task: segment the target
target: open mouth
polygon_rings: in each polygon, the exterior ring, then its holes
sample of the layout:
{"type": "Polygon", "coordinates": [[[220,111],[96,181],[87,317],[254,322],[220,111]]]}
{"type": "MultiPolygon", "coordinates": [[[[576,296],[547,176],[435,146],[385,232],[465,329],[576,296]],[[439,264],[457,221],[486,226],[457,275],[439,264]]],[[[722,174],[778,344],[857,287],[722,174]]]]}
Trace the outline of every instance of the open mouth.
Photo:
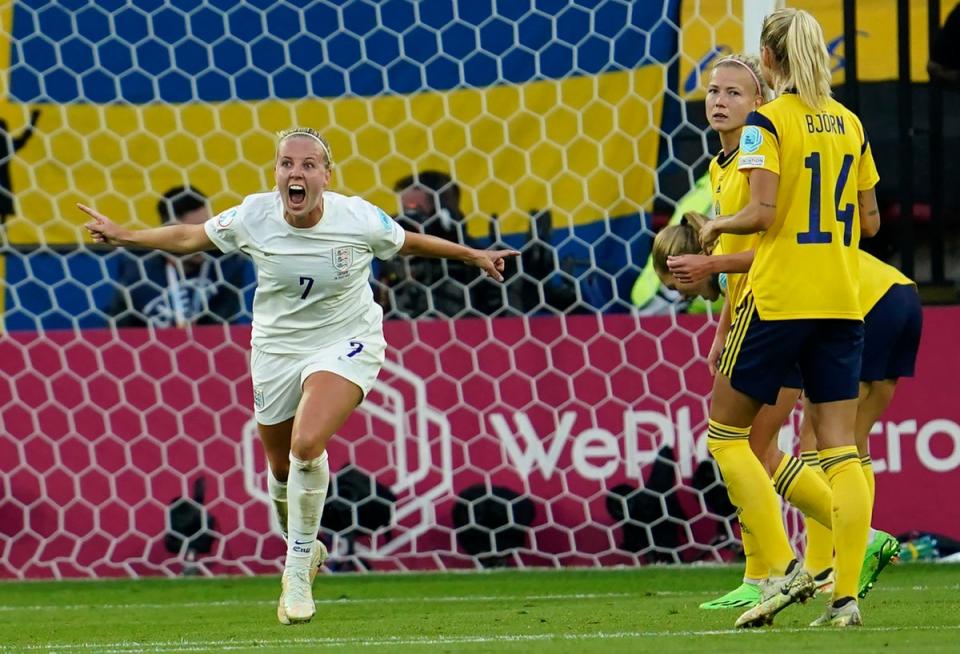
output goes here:
{"type": "Polygon", "coordinates": [[[288,197],[292,205],[300,205],[306,200],[306,189],[301,185],[297,184],[293,184],[288,187],[288,197]]]}

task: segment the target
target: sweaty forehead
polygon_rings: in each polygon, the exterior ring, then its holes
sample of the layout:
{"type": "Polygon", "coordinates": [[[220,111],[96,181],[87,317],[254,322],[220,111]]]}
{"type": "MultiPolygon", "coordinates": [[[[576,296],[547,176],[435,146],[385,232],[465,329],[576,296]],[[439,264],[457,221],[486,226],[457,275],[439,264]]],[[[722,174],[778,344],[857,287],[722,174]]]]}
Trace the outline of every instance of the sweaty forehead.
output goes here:
{"type": "Polygon", "coordinates": [[[278,153],[281,156],[285,156],[298,159],[306,158],[312,156],[320,159],[324,159],[323,150],[322,145],[315,139],[309,136],[295,136],[287,137],[281,144],[278,153]]]}

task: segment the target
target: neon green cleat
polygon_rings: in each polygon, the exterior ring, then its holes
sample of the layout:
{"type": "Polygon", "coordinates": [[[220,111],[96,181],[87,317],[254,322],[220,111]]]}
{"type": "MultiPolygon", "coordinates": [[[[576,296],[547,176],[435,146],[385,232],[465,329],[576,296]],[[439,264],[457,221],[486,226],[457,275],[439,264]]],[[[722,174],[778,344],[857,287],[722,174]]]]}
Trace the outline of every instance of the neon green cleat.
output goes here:
{"type": "Polygon", "coordinates": [[[900,550],[900,543],[894,536],[882,531],[876,530],[872,539],[867,548],[864,562],[860,575],[858,597],[863,599],[873,587],[882,570],[892,562],[898,561],[900,550]]]}
{"type": "Polygon", "coordinates": [[[708,610],[716,610],[734,608],[750,608],[755,606],[760,602],[762,593],[759,584],[752,584],[744,582],[740,586],[720,597],[700,604],[698,608],[708,610]]]}

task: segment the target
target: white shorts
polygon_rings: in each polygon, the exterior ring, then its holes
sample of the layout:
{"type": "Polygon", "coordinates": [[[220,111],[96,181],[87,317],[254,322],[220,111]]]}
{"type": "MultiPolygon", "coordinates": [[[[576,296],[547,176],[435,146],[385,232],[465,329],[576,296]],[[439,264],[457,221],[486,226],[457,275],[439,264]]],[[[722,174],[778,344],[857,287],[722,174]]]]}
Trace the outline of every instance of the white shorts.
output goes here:
{"type": "Polygon", "coordinates": [[[294,416],[302,396],[302,385],[310,374],[321,371],[331,372],[356,384],[365,396],[373,386],[385,359],[386,343],[380,330],[308,354],[300,355],[266,353],[254,347],[251,353],[251,374],[253,386],[255,417],[258,423],[268,425],[280,423],[294,416]]]}

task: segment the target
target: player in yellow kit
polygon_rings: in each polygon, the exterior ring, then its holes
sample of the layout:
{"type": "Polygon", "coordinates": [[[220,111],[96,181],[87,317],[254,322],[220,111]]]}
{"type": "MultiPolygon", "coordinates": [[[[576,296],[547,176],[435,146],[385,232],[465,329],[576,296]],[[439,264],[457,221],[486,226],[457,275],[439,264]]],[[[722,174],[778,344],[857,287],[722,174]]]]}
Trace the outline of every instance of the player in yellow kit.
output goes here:
{"type": "MultiPolygon", "coordinates": [[[[861,250],[859,259],[861,276],[859,299],[864,316],[864,347],[861,370],[855,436],[862,471],[867,482],[871,508],[874,503],[874,477],[868,442],[871,429],[891,402],[898,379],[914,374],[922,326],[922,309],[915,283],[897,270],[861,250]]],[[[884,532],[872,530],[858,584],[861,599],[869,592],[881,571],[899,554],[899,541],[884,532]]],[[[808,525],[806,560],[816,566],[830,565],[833,555],[833,545],[830,534],[817,525],[808,525]]],[[[816,458],[816,439],[811,421],[805,418],[801,426],[800,456],[806,463],[816,458]]]]}
{"type": "Polygon", "coordinates": [[[854,438],[864,328],[858,300],[859,274],[858,246],[861,228],[874,232],[880,223],[873,189],[879,178],[859,118],[830,97],[830,65],[820,26],[807,12],[783,8],[766,17],[761,33],[761,58],[764,77],[783,94],[749,116],[741,135],[737,167],[750,176],[750,202],[735,215],[711,221],[701,229],[701,243],[709,248],[721,234],[761,234],[748,278],[750,290],[738,306],[715,379],[708,431],[708,447],[717,460],[743,523],[756,538],[772,573],[760,603],[737,619],[738,628],[770,624],[778,611],[815,593],[813,577],[798,564],[776,511],[777,499],[762,467],[750,451],[746,436],[762,403],[773,404],[786,376],[798,365],[811,403],[810,416],[818,441],[819,461],[831,484],[835,558],[834,596],[825,620],[842,627],[863,624],[856,601],[857,585],[869,527],[869,496],[854,438]]]}
{"type": "MultiPolygon", "coordinates": [[[[861,250],[859,254],[862,278],[859,295],[865,332],[855,435],[862,470],[870,491],[871,507],[874,502],[874,480],[868,442],[871,428],[889,405],[899,378],[913,375],[918,351],[922,322],[922,310],[915,284],[898,270],[861,250]]],[[[654,266],[664,284],[689,295],[703,293],[712,299],[724,284],[718,280],[722,275],[748,272],[747,257],[718,254],[703,256],[696,234],[701,224],[695,216],[689,216],[689,224],[665,228],[654,241],[654,266]]],[[[794,501],[794,493],[804,498],[811,488],[793,464],[794,459],[780,452],[775,439],[757,423],[765,413],[777,412],[778,406],[764,406],[751,426],[750,443],[754,452],[767,466],[778,492],[807,514],[801,502],[794,501]],[[782,491],[793,490],[790,496],[782,491]]],[[[754,606],[759,600],[760,592],[756,582],[767,577],[765,565],[748,531],[742,535],[747,562],[744,583],[724,596],[700,605],[704,610],[754,606]]],[[[818,588],[832,586],[833,542],[829,524],[823,524],[807,515],[804,567],[816,578],[818,588]]],[[[899,541],[889,534],[872,529],[858,584],[858,597],[863,598],[871,590],[880,573],[899,553],[899,541]]],[[[805,415],[800,432],[800,458],[806,466],[822,475],[817,459],[816,438],[810,421],[805,415]]]]}
{"type": "MultiPolygon", "coordinates": [[[[748,178],[736,169],[740,133],[748,114],[760,106],[771,92],[761,77],[758,57],[733,55],[719,60],[712,69],[706,91],[706,114],[711,126],[720,136],[721,152],[710,162],[709,171],[716,215],[733,214],[749,202],[748,178]]],[[[795,372],[790,379],[785,379],[775,405],[762,407],[752,422],[749,437],[750,446],[777,483],[777,490],[806,515],[822,521],[830,528],[830,487],[797,458],[781,453],[775,441],[780,429],[798,401],[801,386],[799,373],[795,372]]],[[[702,224],[694,214],[684,218],[692,224],[667,227],[656,236],[653,249],[653,267],[665,285],[688,295],[702,295],[715,300],[720,290],[717,284],[708,278],[702,286],[686,286],[672,278],[667,268],[666,256],[702,251],[696,234],[702,224]]],[[[722,259],[745,255],[742,273],[731,273],[724,277],[725,302],[708,360],[713,375],[731,322],[731,310],[746,293],[748,268],[759,236],[722,234],[714,253],[727,255],[722,259]]],[[[747,560],[744,582],[737,589],[700,606],[706,609],[749,607],[758,604],[761,594],[760,585],[769,575],[755,539],[748,528],[741,524],[741,535],[747,560]]]]}
{"type": "MultiPolygon", "coordinates": [[[[895,269],[861,251],[860,261],[865,270],[860,296],[861,310],[867,315],[864,360],[857,418],[857,443],[863,471],[872,489],[873,474],[866,443],[869,429],[889,403],[897,377],[912,373],[922,313],[913,283],[895,269]],[[883,306],[873,310],[883,295],[883,306]]],[[[795,405],[801,382],[796,369],[781,391],[776,405],[762,407],[750,429],[750,446],[773,478],[776,491],[807,515],[807,545],[804,565],[821,587],[832,586],[833,546],[829,523],[822,524],[814,518],[825,501],[829,512],[829,488],[813,475],[824,477],[819,467],[812,426],[805,419],[801,441],[800,460],[780,452],[776,439],[780,427],[795,405]]],[[[729,307],[742,297],[757,235],[721,235],[713,257],[703,256],[697,234],[705,217],[687,214],[684,225],[668,226],[656,236],[651,263],[664,284],[687,295],[701,295],[714,300],[723,288],[726,302],[708,359],[712,375],[730,323],[729,307]]],[[[749,201],[748,179],[732,165],[738,151],[740,134],[749,110],[759,107],[768,91],[761,78],[757,57],[735,55],[720,59],[712,68],[705,98],[707,120],[720,137],[721,149],[708,168],[716,215],[733,214],[749,201]]],[[[743,585],[722,596],[699,605],[704,610],[755,606],[760,597],[759,582],[769,574],[749,530],[741,533],[747,562],[743,585]]],[[[887,533],[873,529],[859,582],[859,597],[868,593],[880,572],[899,551],[899,543],[887,533]]]]}

